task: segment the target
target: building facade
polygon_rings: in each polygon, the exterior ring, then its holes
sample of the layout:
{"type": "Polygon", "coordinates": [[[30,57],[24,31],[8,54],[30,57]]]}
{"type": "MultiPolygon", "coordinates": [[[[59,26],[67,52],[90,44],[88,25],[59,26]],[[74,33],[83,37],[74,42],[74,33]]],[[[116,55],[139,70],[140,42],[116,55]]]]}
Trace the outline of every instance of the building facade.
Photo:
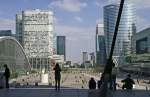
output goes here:
{"type": "Polygon", "coordinates": [[[14,37],[8,36],[2,36],[4,37],[0,37],[0,71],[3,71],[4,69],[3,65],[6,64],[7,64],[7,65],[10,69],[12,79],[14,77],[16,77],[23,74],[23,75],[25,74],[26,76],[27,72],[30,72],[31,71],[31,67],[28,59],[25,54],[24,50],[22,46],[14,37]]]}
{"type": "Polygon", "coordinates": [[[150,52],[150,27],[148,28],[147,28],[137,33],[133,36],[133,44],[135,44],[133,48],[134,54],[149,54],[150,52]]]}
{"type": "Polygon", "coordinates": [[[54,33],[53,38],[53,54],[57,54],[57,50],[56,52],[57,48],[57,38],[56,33],[54,33]]]}
{"type": "Polygon", "coordinates": [[[57,55],[64,55],[64,59],[66,60],[66,37],[64,36],[57,36],[57,55]]]}
{"type": "Polygon", "coordinates": [[[21,34],[17,34],[22,36],[22,38],[23,46],[26,54],[29,59],[31,65],[33,69],[38,69],[43,70],[41,69],[49,70],[50,66],[50,58],[53,54],[53,19],[53,12],[51,11],[45,11],[37,9],[36,10],[32,10],[22,11],[21,17],[21,20],[18,20],[20,25],[15,28],[20,30],[17,32],[21,34]]]}
{"type": "Polygon", "coordinates": [[[22,28],[23,30],[22,23],[22,13],[18,13],[20,14],[16,14],[16,38],[20,43],[23,47],[23,32],[22,28]]]}
{"type": "Polygon", "coordinates": [[[0,30],[0,36],[12,36],[12,34],[11,30],[0,30]]]}
{"type": "Polygon", "coordinates": [[[106,54],[105,41],[104,33],[103,24],[97,24],[96,31],[96,64],[99,65],[105,65],[106,61],[106,54]]]}
{"type": "MultiPolygon", "coordinates": [[[[135,13],[136,15],[134,5],[128,2],[125,2],[123,9],[123,10],[119,26],[114,50],[113,54],[113,58],[116,59],[117,62],[122,55],[126,55],[130,53],[131,49],[131,37],[134,32],[133,31],[133,26],[136,26],[136,18],[135,13]]],[[[104,28],[105,40],[106,50],[107,58],[109,57],[111,46],[113,38],[116,22],[118,14],[119,6],[119,4],[109,4],[111,5],[104,6],[104,28]]]]}
{"type": "Polygon", "coordinates": [[[82,67],[86,67],[86,63],[88,60],[88,52],[82,52],[82,59],[83,57],[82,61],[83,59],[82,66],[82,67]]]}
{"type": "Polygon", "coordinates": [[[90,62],[92,66],[92,68],[95,64],[95,55],[93,51],[91,54],[90,52],[90,62]]]}

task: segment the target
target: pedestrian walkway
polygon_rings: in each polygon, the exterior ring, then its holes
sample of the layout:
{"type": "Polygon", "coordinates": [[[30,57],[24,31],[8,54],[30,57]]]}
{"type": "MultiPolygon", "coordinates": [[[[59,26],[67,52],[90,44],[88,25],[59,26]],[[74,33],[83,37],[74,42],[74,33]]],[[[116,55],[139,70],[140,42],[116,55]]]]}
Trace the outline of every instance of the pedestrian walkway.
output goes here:
{"type": "MultiPolygon", "coordinates": [[[[100,94],[99,90],[94,90],[90,91],[87,89],[78,89],[64,88],[59,91],[55,91],[54,88],[20,88],[18,89],[12,88],[8,90],[2,89],[4,90],[0,90],[0,97],[99,97],[99,92],[100,94]]],[[[114,92],[108,91],[107,95],[108,93],[107,97],[150,97],[150,91],[142,90],[136,90],[128,91],[122,90],[118,90],[116,91],[112,91],[114,92]]]]}
{"type": "Polygon", "coordinates": [[[35,88],[26,88],[28,89],[22,88],[23,89],[19,88],[21,89],[16,89],[4,90],[0,90],[0,97],[88,97],[88,90],[86,89],[62,89],[59,91],[55,91],[54,89],[38,88],[39,89],[35,88]]]}
{"type": "Polygon", "coordinates": [[[128,91],[118,90],[112,93],[113,96],[111,97],[150,97],[150,91],[142,90],[138,90],[128,91]]]}

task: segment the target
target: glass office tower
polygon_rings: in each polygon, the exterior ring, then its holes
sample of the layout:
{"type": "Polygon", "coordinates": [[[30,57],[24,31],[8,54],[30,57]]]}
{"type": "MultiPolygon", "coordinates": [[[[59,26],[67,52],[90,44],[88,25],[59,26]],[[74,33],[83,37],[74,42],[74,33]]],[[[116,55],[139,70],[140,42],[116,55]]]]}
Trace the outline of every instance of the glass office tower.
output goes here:
{"type": "Polygon", "coordinates": [[[57,36],[57,55],[64,55],[64,59],[66,60],[66,37],[64,36],[57,36]]]}
{"type": "MultiPolygon", "coordinates": [[[[132,33],[134,33],[132,28],[134,28],[131,26],[135,25],[136,21],[135,10],[134,5],[131,4],[126,2],[124,5],[124,6],[121,18],[119,27],[116,41],[115,46],[115,48],[113,54],[113,58],[119,59],[120,56],[123,55],[129,54],[131,51],[131,39],[132,33]]],[[[108,59],[110,51],[113,38],[116,22],[116,21],[118,14],[119,8],[119,4],[109,4],[111,5],[104,6],[104,27],[105,39],[106,49],[107,57],[108,59]]]]}
{"type": "Polygon", "coordinates": [[[106,61],[106,54],[105,41],[104,32],[104,28],[103,24],[97,24],[96,31],[96,64],[99,65],[105,65],[106,61]]]}

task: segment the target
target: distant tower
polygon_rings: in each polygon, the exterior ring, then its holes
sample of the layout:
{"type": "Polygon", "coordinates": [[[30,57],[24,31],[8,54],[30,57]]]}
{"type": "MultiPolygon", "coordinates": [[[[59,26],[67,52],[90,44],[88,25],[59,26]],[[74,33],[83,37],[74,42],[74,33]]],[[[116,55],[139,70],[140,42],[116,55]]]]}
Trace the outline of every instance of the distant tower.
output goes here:
{"type": "Polygon", "coordinates": [[[0,30],[0,37],[3,36],[12,36],[12,34],[11,30],[0,30]]]}
{"type": "Polygon", "coordinates": [[[64,55],[64,60],[66,60],[66,37],[64,36],[57,36],[57,55],[64,55]]]}
{"type": "Polygon", "coordinates": [[[105,65],[106,61],[106,53],[105,42],[104,31],[103,24],[97,24],[96,31],[96,64],[99,65],[105,65]]]}
{"type": "Polygon", "coordinates": [[[86,61],[88,61],[88,53],[86,52],[82,52],[83,59],[83,63],[82,63],[85,68],[85,66],[86,61]]]}

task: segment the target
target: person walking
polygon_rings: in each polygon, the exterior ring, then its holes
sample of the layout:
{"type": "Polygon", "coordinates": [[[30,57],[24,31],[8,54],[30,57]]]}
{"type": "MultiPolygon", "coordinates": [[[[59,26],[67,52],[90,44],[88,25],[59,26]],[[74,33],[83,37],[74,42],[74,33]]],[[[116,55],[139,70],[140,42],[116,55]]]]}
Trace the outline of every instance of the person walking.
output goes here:
{"type": "Polygon", "coordinates": [[[4,66],[5,70],[4,74],[5,80],[6,88],[9,88],[9,81],[10,75],[10,71],[7,65],[5,63],[4,66]]]}
{"type": "Polygon", "coordinates": [[[131,90],[133,89],[133,84],[135,84],[134,80],[130,78],[132,77],[130,76],[132,75],[128,74],[126,79],[122,80],[123,81],[120,81],[124,83],[122,87],[123,91],[124,89],[131,90]]]}
{"type": "Polygon", "coordinates": [[[55,68],[54,66],[55,76],[55,88],[56,90],[60,90],[60,85],[61,75],[60,71],[61,73],[61,69],[58,63],[57,62],[55,68]]]}

